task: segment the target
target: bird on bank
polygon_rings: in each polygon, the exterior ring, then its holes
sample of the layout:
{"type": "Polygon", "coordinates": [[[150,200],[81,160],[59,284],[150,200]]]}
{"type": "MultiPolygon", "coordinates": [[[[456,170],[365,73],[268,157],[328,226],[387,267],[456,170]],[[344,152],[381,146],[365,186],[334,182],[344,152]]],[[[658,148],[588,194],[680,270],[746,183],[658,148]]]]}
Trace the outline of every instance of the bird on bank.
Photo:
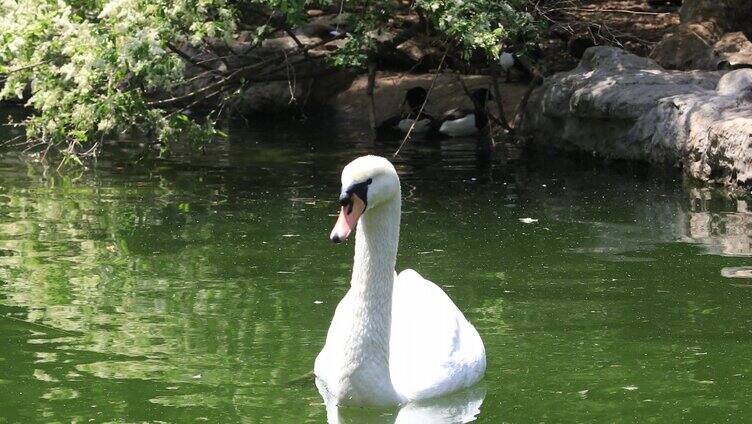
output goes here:
{"type": "Polygon", "coordinates": [[[505,51],[501,53],[499,60],[499,64],[505,72],[505,81],[509,83],[511,70],[515,63],[515,58],[513,54],[509,52],[505,51]]]}
{"type": "Polygon", "coordinates": [[[337,243],[344,241],[355,231],[355,253],[350,288],[336,308],[328,332],[325,344],[315,361],[314,371],[318,385],[327,404],[373,406],[401,405],[450,393],[473,385],[482,378],[486,367],[485,348],[478,332],[441,288],[411,269],[395,272],[401,217],[401,189],[398,175],[393,165],[385,157],[363,156],[352,161],[342,170],[339,200],[341,207],[340,215],[330,235],[330,240],[337,243]]]}
{"type": "Polygon", "coordinates": [[[459,137],[470,136],[479,134],[486,129],[489,121],[486,101],[494,99],[488,89],[481,88],[473,91],[470,95],[473,105],[473,109],[455,109],[448,112],[444,115],[438,126],[438,132],[444,136],[455,137],[459,137]]]}
{"type": "Polygon", "coordinates": [[[421,110],[427,98],[427,91],[422,87],[413,87],[406,92],[402,104],[403,108],[406,103],[409,108],[408,112],[385,119],[376,129],[381,133],[407,133],[414,124],[413,133],[418,134],[424,134],[429,132],[433,128],[435,120],[431,115],[421,110]]]}

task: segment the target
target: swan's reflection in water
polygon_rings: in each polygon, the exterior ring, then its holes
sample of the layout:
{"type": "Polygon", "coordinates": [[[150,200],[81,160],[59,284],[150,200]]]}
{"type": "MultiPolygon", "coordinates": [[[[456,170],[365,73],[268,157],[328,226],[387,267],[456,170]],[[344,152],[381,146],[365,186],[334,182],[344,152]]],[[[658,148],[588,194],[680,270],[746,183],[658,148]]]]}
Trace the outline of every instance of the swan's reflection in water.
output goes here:
{"type": "Polygon", "coordinates": [[[393,409],[377,409],[353,407],[338,407],[334,401],[330,398],[320,381],[316,378],[316,385],[325,403],[327,412],[327,420],[329,424],[457,424],[474,421],[477,417],[486,394],[486,389],[483,382],[472,387],[446,396],[412,403],[393,409]]]}

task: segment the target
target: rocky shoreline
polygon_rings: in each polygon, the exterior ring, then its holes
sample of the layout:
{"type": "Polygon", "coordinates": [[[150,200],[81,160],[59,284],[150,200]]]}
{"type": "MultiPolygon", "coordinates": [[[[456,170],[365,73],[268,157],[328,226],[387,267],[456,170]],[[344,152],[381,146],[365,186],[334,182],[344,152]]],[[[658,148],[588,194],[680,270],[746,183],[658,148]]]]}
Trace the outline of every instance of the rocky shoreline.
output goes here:
{"type": "Polygon", "coordinates": [[[740,69],[724,73],[717,71],[673,71],[664,69],[653,60],[636,56],[614,47],[594,47],[587,50],[580,63],[574,70],[554,75],[533,91],[517,125],[519,134],[526,142],[560,149],[586,151],[602,157],[617,159],[639,160],[681,167],[685,173],[700,180],[732,186],[752,186],[752,74],[752,69],[740,69]]]}

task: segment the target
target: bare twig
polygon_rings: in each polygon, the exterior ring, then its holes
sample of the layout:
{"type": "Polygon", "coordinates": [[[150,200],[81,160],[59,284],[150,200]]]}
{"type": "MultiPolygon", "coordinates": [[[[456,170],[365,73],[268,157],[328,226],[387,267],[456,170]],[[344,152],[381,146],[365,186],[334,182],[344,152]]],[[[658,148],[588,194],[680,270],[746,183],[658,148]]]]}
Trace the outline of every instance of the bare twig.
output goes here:
{"type": "Polygon", "coordinates": [[[502,101],[501,94],[499,87],[497,73],[495,69],[493,69],[491,74],[493,91],[496,98],[497,107],[499,112],[499,124],[505,129],[512,134],[513,130],[507,120],[505,114],[502,101]]]}
{"type": "Polygon", "coordinates": [[[304,44],[301,42],[291,29],[287,26],[286,25],[283,29],[293,40],[301,51],[303,51],[304,56],[310,60],[310,56],[305,48],[304,44]]]}
{"type": "Polygon", "coordinates": [[[194,58],[171,43],[167,43],[168,48],[186,61],[194,65],[202,68],[209,72],[216,74],[222,75],[222,72],[207,65],[206,65],[205,61],[198,61],[194,59],[194,58]]]}
{"type": "Polygon", "coordinates": [[[17,72],[18,72],[32,68],[46,63],[50,61],[48,60],[43,60],[45,61],[41,61],[34,63],[22,66],[17,68],[9,69],[4,73],[8,74],[11,74],[17,72]]]}
{"type": "Polygon", "coordinates": [[[4,147],[9,146],[14,147],[18,145],[11,144],[23,138],[25,136],[22,134],[7,140],[0,142],[0,147],[4,147]]]}
{"type": "Polygon", "coordinates": [[[621,9],[600,9],[580,8],[576,8],[563,8],[559,10],[572,10],[580,12],[591,13],[619,13],[623,14],[644,15],[661,15],[670,14],[673,12],[657,12],[637,11],[621,9]]]}
{"type": "MultiPolygon", "coordinates": [[[[261,69],[281,59],[285,58],[288,52],[284,52],[266,60],[239,68],[216,82],[189,93],[183,95],[161,100],[150,102],[147,104],[151,107],[169,107],[178,105],[197,96],[216,89],[220,87],[231,83],[241,78],[246,74],[255,70],[261,69]]],[[[339,36],[307,46],[304,50],[306,51],[327,43],[334,39],[343,38],[346,34],[340,34],[339,36]]],[[[292,53],[301,53],[300,49],[295,49],[292,53]]],[[[288,65],[286,63],[281,69],[288,65]]]]}
{"type": "Polygon", "coordinates": [[[436,75],[435,75],[427,92],[426,97],[423,102],[416,117],[413,121],[404,138],[400,145],[393,155],[395,158],[410,138],[410,136],[424,109],[428,99],[430,95],[441,72],[440,72],[443,65],[448,52],[449,48],[447,48],[436,70],[436,75]]]}
{"type": "Polygon", "coordinates": [[[514,120],[516,126],[521,120],[525,112],[525,109],[532,91],[543,83],[543,77],[537,77],[532,80],[522,98],[517,108],[517,111],[514,120]]]}
{"type": "Polygon", "coordinates": [[[376,61],[372,59],[368,64],[368,75],[366,93],[369,99],[369,107],[368,112],[369,116],[369,120],[372,131],[372,137],[375,137],[375,131],[373,131],[376,127],[376,120],[375,104],[374,93],[375,83],[377,71],[377,65],[376,61]]]}

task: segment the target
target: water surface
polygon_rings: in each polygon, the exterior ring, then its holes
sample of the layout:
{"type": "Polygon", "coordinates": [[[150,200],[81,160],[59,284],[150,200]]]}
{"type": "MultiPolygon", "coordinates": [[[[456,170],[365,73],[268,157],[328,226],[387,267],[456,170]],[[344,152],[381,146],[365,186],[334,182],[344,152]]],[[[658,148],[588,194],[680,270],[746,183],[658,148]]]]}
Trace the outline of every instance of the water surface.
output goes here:
{"type": "MultiPolygon", "coordinates": [[[[336,213],[340,168],[354,157],[367,152],[391,154],[395,144],[372,144],[358,127],[336,123],[268,124],[254,131],[236,129],[230,142],[215,144],[203,155],[134,163],[133,149],[122,148],[102,156],[91,171],[59,175],[5,152],[0,160],[0,422],[186,422],[325,423],[328,414],[312,380],[304,378],[323,343],[334,308],[348,288],[353,244],[333,245],[326,239],[336,213]]],[[[432,145],[412,142],[395,161],[403,181],[404,211],[398,268],[413,268],[443,287],[481,332],[488,355],[488,374],[478,391],[452,402],[482,401],[478,422],[619,422],[650,421],[742,422],[752,420],[748,393],[752,392],[752,285],[750,221],[747,202],[682,180],[673,173],[656,175],[638,167],[584,164],[561,157],[519,156],[514,147],[498,149],[490,160],[468,140],[432,145]]],[[[408,413],[343,411],[342,422],[405,422],[408,413]]]]}

